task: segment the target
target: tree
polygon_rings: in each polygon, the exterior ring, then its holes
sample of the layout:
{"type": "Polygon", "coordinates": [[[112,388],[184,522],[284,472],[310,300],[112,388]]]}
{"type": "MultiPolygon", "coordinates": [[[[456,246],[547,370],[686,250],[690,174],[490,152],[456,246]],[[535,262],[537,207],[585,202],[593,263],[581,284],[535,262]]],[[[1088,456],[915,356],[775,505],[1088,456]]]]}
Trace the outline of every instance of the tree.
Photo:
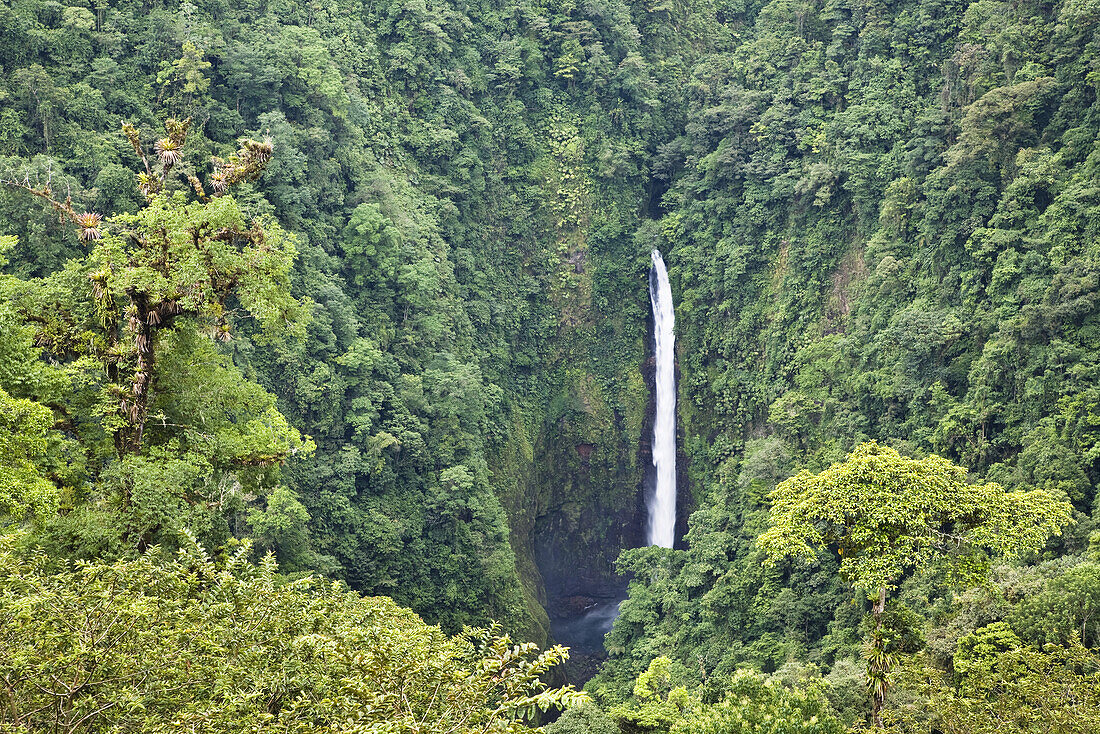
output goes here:
{"type": "Polygon", "coordinates": [[[904,457],[891,448],[872,442],[857,447],[846,459],[817,474],[804,471],[778,485],[771,496],[770,527],[757,541],[772,562],[789,557],[814,558],[818,549],[835,546],[841,558],[839,571],[858,591],[865,592],[872,601],[873,626],[866,647],[868,682],[872,695],[872,722],[882,729],[881,712],[893,661],[888,653],[883,618],[888,591],[896,587],[904,575],[946,560],[955,579],[973,583],[986,577],[990,552],[1010,557],[1037,550],[1049,535],[1056,534],[1070,522],[1071,507],[1061,494],[1046,490],[1008,491],[996,483],[968,484],[965,469],[935,455],[918,460],[904,457]]]}
{"type": "Polygon", "coordinates": [[[646,670],[638,676],[634,686],[632,700],[614,707],[609,713],[619,724],[620,729],[627,732],[668,731],[673,724],[684,716],[688,708],[696,702],[686,688],[678,684],[683,675],[677,675],[677,667],[669,657],[659,656],[652,660],[646,670]]]}
{"type": "Polygon", "coordinates": [[[158,101],[162,100],[170,108],[189,112],[197,107],[197,98],[207,92],[210,86],[210,80],[204,73],[213,65],[204,58],[204,52],[189,41],[185,41],[182,48],[183,56],[174,62],[162,61],[155,81],[160,88],[158,101]]]}
{"type": "Polygon", "coordinates": [[[167,136],[155,142],[156,157],[151,164],[135,128],[127,124],[122,127],[145,168],[137,177],[148,204],[137,214],[120,214],[105,224],[100,213],[76,213],[71,201],[55,201],[48,182],[40,188],[13,182],[50,202],[59,213],[76,224],[80,240],[94,245],[84,260],[71,262],[51,280],[70,291],[51,304],[55,289],[43,288],[41,297],[23,305],[30,319],[41,323],[39,340],[57,358],[89,357],[100,362],[111,383],[105,425],[112,434],[119,456],[140,452],[157,383],[164,336],[182,321],[220,341],[229,341],[235,313],[240,309],[270,333],[293,325],[301,329],[306,304],[290,296],[289,271],[296,254],[292,241],[275,223],[250,220],[227,192],[231,185],[259,176],[271,155],[271,144],[242,139],[240,152],[227,161],[215,157],[209,196],[196,176],[187,175],[199,201],[188,201],[182,191],[171,192],[171,171],[180,161],[190,119],[165,123],[167,136]],[[73,292],[73,282],[83,274],[91,287],[73,292]]]}
{"type": "MultiPolygon", "coordinates": [[[[673,663],[667,657],[659,657],[636,679],[633,699],[611,709],[610,714],[618,723],[621,731],[633,734],[661,733],[676,734],[841,734],[845,727],[830,711],[820,678],[799,680],[797,687],[790,687],[776,677],[745,669],[738,669],[730,676],[716,676],[703,687],[690,691],[674,684],[673,663]]],[[[555,731],[570,732],[570,728],[563,727],[555,731]]]]}
{"type": "Polygon", "coordinates": [[[845,727],[830,712],[820,681],[806,681],[798,688],[789,688],[777,680],[753,671],[741,669],[734,673],[723,698],[715,704],[698,706],[671,728],[671,734],[841,734],[845,727]]]}
{"type": "Polygon", "coordinates": [[[571,708],[564,712],[559,719],[544,728],[545,734],[620,734],[620,730],[609,716],[594,703],[588,702],[571,708]]]}
{"type": "MultiPolygon", "coordinates": [[[[41,389],[51,382],[57,387],[56,375],[36,364],[39,354],[30,342],[29,330],[21,327],[11,308],[0,300],[0,419],[0,522],[7,518],[18,521],[30,516],[46,517],[56,512],[60,497],[59,488],[47,478],[48,471],[45,465],[49,460],[50,436],[53,420],[51,412],[45,405],[10,394],[9,390],[19,392],[32,384],[41,389]]],[[[15,237],[0,237],[0,267],[7,263],[6,254],[15,244],[15,237]]],[[[15,277],[0,274],[0,299],[5,297],[15,277]]]]}
{"type": "Polygon", "coordinates": [[[52,416],[47,408],[32,401],[13,398],[0,386],[0,521],[6,516],[19,520],[28,514],[45,517],[55,513],[59,500],[59,492],[56,486],[45,478],[37,460],[41,458],[47,447],[47,434],[52,426],[52,416]]]}
{"type": "MultiPolygon", "coordinates": [[[[123,131],[144,168],[136,177],[146,205],[134,214],[118,214],[106,220],[97,212],[77,212],[71,199],[57,200],[49,182],[5,181],[47,201],[62,218],[76,225],[79,242],[91,251],[39,281],[5,281],[4,294],[20,318],[19,329],[32,328],[35,347],[33,361],[42,356],[66,370],[76,389],[62,399],[48,402],[82,443],[94,476],[85,477],[117,492],[100,507],[113,521],[99,524],[139,547],[166,540],[186,526],[215,546],[229,537],[232,517],[277,486],[276,468],[293,454],[310,452],[313,447],[275,408],[274,396],[246,377],[229,356],[227,344],[243,331],[252,343],[268,344],[280,337],[302,335],[310,303],[290,295],[290,271],[296,255],[293,239],[275,223],[251,216],[229,193],[231,186],[259,177],[272,153],[271,143],[241,139],[239,152],[225,159],[214,157],[206,186],[188,168],[182,152],[191,120],[168,120],[149,157],[136,128],[124,123],[123,131]],[[172,175],[184,168],[185,180],[172,175]]],[[[265,515],[251,514],[265,539],[303,546],[302,539],[274,529],[288,523],[279,513],[302,519],[305,511],[289,491],[282,491],[265,515]]],[[[44,402],[33,385],[24,397],[44,402]]],[[[89,554],[68,541],[66,552],[89,554]]],[[[75,502],[81,511],[94,503],[75,502]]],[[[83,490],[69,499],[85,499],[83,490]]]]}

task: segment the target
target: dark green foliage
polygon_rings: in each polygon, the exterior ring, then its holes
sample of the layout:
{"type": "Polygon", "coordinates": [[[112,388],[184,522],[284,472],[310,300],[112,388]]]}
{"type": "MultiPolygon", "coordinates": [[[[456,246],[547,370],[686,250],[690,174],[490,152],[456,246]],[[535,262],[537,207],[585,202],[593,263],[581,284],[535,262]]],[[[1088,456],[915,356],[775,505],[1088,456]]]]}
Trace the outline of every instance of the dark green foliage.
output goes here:
{"type": "MultiPolygon", "coordinates": [[[[246,325],[222,351],[245,378],[256,379],[279,398],[279,411],[318,448],[282,473],[301,506],[262,499],[205,538],[211,542],[251,529],[293,567],[322,567],[362,590],[390,594],[451,629],[495,617],[539,640],[547,634],[538,573],[532,563],[536,523],[571,502],[596,507],[597,528],[578,521],[560,530],[565,570],[581,558],[607,579],[621,540],[615,528],[631,522],[641,471],[636,459],[646,395],[639,367],[644,358],[645,266],[631,239],[646,190],[646,157],[672,123],[660,113],[660,89],[674,89],[679,71],[655,83],[631,6],[621,3],[589,8],[346,2],[327,8],[286,5],[151,7],[130,3],[67,9],[33,0],[6,8],[0,63],[0,178],[40,186],[106,215],[140,210],[141,195],[123,172],[142,166],[119,128],[123,120],[148,130],[167,117],[194,119],[178,169],[206,181],[212,155],[225,157],[243,132],[272,142],[274,154],[258,182],[239,187],[234,196],[247,216],[272,216],[296,236],[295,294],[314,301],[305,341],[263,342],[246,325]],[[555,76],[546,61],[574,56],[577,70],[555,76]],[[593,446],[592,459],[579,460],[577,446],[593,446]]],[[[7,188],[0,192],[0,231],[19,236],[10,271],[27,277],[54,273],[82,252],[46,208],[7,188]]],[[[698,18],[686,8],[675,12],[707,46],[698,18]]],[[[87,517],[60,523],[78,536],[97,523],[87,517]]],[[[195,466],[170,480],[187,482],[206,471],[195,466]]]]}
{"type": "MultiPolygon", "coordinates": [[[[768,490],[798,470],[820,471],[869,438],[916,457],[937,453],[983,478],[1014,489],[1064,492],[1073,502],[1080,525],[1046,552],[1079,560],[1091,527],[1100,472],[1093,428],[1097,346],[1094,273],[1097,254],[1096,137],[1100,127],[1095,89],[1083,67],[1097,58],[1097,12],[1089,3],[810,3],[771,2],[730,9],[727,23],[739,37],[731,50],[702,57],[693,65],[684,98],[688,125],[659,151],[668,189],[652,241],[665,252],[678,297],[682,422],[693,490],[702,505],[691,518],[687,551],[630,551],[623,560],[636,579],[611,637],[611,661],[592,689],[615,700],[656,655],[669,655],[701,682],[746,662],[772,672],[792,657],[830,668],[859,653],[853,641],[866,608],[845,602],[837,583],[835,548],[819,555],[817,566],[764,571],[753,541],[761,532],[768,490]]],[[[993,618],[1027,618],[1028,640],[1060,643],[1091,609],[1089,572],[1059,570],[1044,588],[1021,588],[993,618]]],[[[942,579],[906,580],[906,605],[931,628],[933,640],[967,616],[944,598],[942,579]]]]}

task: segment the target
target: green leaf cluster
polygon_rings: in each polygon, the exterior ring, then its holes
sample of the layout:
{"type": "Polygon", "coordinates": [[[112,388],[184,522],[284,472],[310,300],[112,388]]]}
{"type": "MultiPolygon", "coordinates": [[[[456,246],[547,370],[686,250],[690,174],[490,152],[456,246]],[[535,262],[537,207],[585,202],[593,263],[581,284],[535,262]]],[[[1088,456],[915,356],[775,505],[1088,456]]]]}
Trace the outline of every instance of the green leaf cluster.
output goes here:
{"type": "Polygon", "coordinates": [[[999,484],[968,484],[965,469],[935,455],[919,460],[907,459],[891,448],[871,442],[857,447],[844,461],[816,474],[805,471],[780,483],[772,494],[771,527],[757,541],[770,558],[815,557],[817,549],[834,546],[841,558],[838,571],[858,589],[873,595],[880,589],[896,587],[905,574],[944,559],[953,561],[953,570],[964,584],[982,583],[987,564],[981,554],[988,552],[1008,559],[1038,550],[1051,534],[1058,533],[1071,519],[1071,506],[1056,493],[1040,490],[1006,492],[999,484]]]}
{"type": "Polygon", "coordinates": [[[270,554],[257,565],[249,562],[247,544],[215,560],[193,541],[174,556],[155,549],[131,561],[62,563],[38,553],[17,552],[10,536],[0,549],[0,676],[5,682],[0,713],[0,730],[105,731],[311,732],[320,729],[343,732],[529,732],[523,721],[535,711],[576,704],[586,699],[570,687],[548,689],[539,679],[567,656],[561,647],[538,653],[531,644],[517,645],[497,630],[471,630],[452,638],[386,598],[363,598],[341,584],[310,577],[289,582],[279,575],[270,554]]]}

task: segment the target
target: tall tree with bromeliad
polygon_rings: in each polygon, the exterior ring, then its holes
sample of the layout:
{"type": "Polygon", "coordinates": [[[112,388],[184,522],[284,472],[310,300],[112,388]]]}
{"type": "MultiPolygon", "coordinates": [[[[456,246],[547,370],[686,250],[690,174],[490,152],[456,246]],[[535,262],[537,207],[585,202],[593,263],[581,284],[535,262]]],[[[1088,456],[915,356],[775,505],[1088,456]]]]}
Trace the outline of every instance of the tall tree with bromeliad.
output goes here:
{"type": "Polygon", "coordinates": [[[945,564],[952,578],[963,584],[977,583],[987,577],[991,555],[1017,556],[1038,550],[1050,535],[1059,533],[1071,520],[1071,506],[1061,493],[1042,489],[1007,491],[997,483],[971,484],[966,481],[967,470],[935,455],[918,460],[904,457],[891,448],[872,442],[857,447],[845,460],[816,475],[805,470],[778,485],[771,496],[770,528],[757,539],[772,563],[787,557],[813,559],[821,548],[835,548],[840,557],[840,573],[871,601],[873,624],[865,644],[868,686],[871,697],[871,721],[876,728],[883,728],[882,711],[894,663],[883,622],[887,598],[906,574],[938,564],[945,564]]]}
{"type": "Polygon", "coordinates": [[[168,541],[186,527],[214,546],[233,534],[251,533],[284,556],[306,551],[300,529],[306,510],[278,480],[277,467],[292,454],[311,450],[312,444],[291,427],[275,407],[274,397],[244,374],[232,359],[233,340],[241,336],[250,345],[303,333],[310,304],[291,296],[289,272],[296,255],[293,241],[276,223],[253,216],[228,193],[233,185],[257,178],[272,155],[271,143],[242,139],[236,155],[213,159],[205,186],[183,152],[190,120],[169,120],[149,155],[137,129],[127,124],[122,127],[142,165],[137,181],[146,201],[141,211],[105,219],[98,213],[76,211],[71,200],[58,201],[48,185],[14,184],[49,201],[62,218],[72,222],[88,253],[42,280],[9,285],[11,304],[33,330],[35,347],[66,373],[72,387],[70,395],[52,404],[59,428],[79,437],[89,469],[66,493],[68,510],[80,509],[81,522],[58,519],[53,525],[73,553],[96,554],[168,541]],[[102,530],[90,540],[88,527],[102,530]]]}

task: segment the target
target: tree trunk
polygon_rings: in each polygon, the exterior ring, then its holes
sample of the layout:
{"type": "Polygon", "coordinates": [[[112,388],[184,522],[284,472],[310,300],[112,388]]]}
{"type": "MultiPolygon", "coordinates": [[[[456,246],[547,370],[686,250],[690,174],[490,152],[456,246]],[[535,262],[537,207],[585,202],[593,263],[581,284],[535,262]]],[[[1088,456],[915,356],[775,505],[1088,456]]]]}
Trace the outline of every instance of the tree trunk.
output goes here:
{"type": "Polygon", "coordinates": [[[134,310],[128,320],[128,326],[133,335],[133,344],[135,359],[135,369],[129,380],[130,384],[123,387],[127,394],[122,403],[124,417],[128,424],[122,432],[122,441],[116,440],[116,444],[121,446],[120,455],[140,453],[144,438],[144,430],[148,417],[148,411],[155,380],[156,361],[155,342],[158,330],[178,311],[173,301],[150,303],[145,293],[127,291],[134,310]]]}
{"type": "Polygon", "coordinates": [[[888,684],[887,679],[890,669],[890,661],[885,648],[885,641],[882,634],[882,615],[884,611],[886,598],[886,586],[880,588],[878,596],[873,605],[872,610],[874,621],[874,626],[871,638],[871,648],[868,660],[868,675],[872,696],[872,708],[871,713],[872,723],[875,728],[881,730],[885,728],[882,717],[882,711],[888,684]]]}

